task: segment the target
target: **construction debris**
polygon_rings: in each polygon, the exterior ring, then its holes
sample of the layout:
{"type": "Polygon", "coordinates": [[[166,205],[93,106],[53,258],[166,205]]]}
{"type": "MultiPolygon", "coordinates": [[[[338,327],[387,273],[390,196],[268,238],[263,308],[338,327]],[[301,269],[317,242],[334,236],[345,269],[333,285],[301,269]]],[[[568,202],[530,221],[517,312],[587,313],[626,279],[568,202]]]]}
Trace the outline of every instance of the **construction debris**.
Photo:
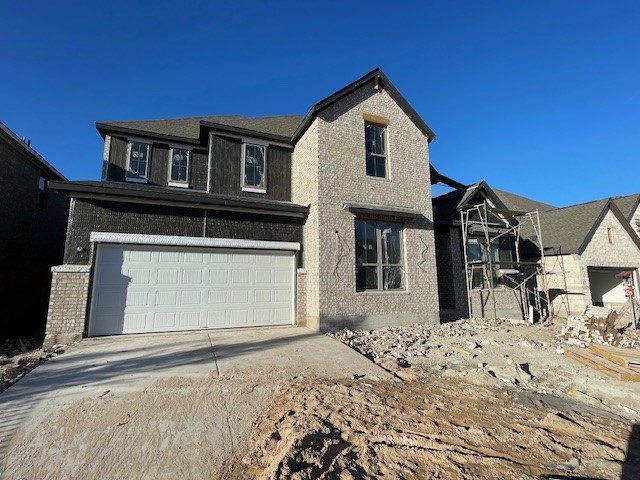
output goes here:
{"type": "Polygon", "coordinates": [[[621,329],[616,327],[616,323],[618,319],[618,315],[612,310],[601,307],[594,307],[592,306],[587,308],[583,314],[579,316],[569,316],[565,325],[557,339],[566,343],[585,347],[591,343],[603,345],[640,348],[640,332],[634,329],[621,329]]]}

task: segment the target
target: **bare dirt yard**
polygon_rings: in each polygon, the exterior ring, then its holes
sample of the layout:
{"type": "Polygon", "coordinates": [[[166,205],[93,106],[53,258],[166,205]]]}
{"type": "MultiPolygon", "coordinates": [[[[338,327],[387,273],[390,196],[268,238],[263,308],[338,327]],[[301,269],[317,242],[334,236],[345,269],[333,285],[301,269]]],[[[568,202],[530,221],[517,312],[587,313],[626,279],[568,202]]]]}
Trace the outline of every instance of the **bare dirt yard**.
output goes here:
{"type": "Polygon", "coordinates": [[[348,381],[300,380],[285,384],[272,406],[260,416],[246,444],[236,454],[223,478],[289,479],[448,478],[456,479],[549,478],[640,479],[640,425],[638,421],[640,384],[611,379],[563,355],[559,324],[545,327],[512,322],[473,319],[436,326],[421,326],[365,331],[343,331],[333,335],[396,374],[397,381],[371,381],[364,377],[348,381]]]}
{"type": "MultiPolygon", "coordinates": [[[[562,354],[567,345],[560,335],[562,323],[545,326],[510,321],[467,319],[436,326],[416,326],[365,331],[344,330],[331,335],[394,374],[390,379],[365,374],[353,365],[340,365],[341,375],[328,380],[321,370],[292,361],[260,367],[248,366],[224,373],[193,377],[167,376],[149,384],[144,390],[118,393],[107,391],[78,401],[41,421],[35,430],[22,429],[13,437],[8,455],[0,461],[13,478],[140,478],[305,479],[441,478],[446,479],[547,478],[640,479],[640,383],[614,380],[562,354]]],[[[298,353],[306,358],[318,354],[301,345],[298,353]]]]}

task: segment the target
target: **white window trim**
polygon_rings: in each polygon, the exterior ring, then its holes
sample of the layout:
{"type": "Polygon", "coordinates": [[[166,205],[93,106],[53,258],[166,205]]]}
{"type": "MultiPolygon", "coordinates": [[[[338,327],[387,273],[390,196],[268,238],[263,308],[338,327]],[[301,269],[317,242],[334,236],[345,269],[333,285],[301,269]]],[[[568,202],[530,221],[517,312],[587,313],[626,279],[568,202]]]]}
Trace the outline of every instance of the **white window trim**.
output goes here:
{"type": "Polygon", "coordinates": [[[189,188],[190,184],[190,177],[192,158],[192,147],[182,145],[174,144],[170,144],[168,163],[167,182],[168,186],[178,187],[183,188],[189,188]],[[173,150],[178,149],[187,150],[188,154],[187,163],[187,177],[186,181],[179,181],[171,179],[172,169],[172,164],[173,150]]]}
{"type": "Polygon", "coordinates": [[[267,192],[267,160],[268,144],[263,142],[245,141],[249,139],[243,139],[242,144],[242,150],[241,155],[242,159],[241,166],[241,189],[246,192],[261,193],[263,194],[267,192]],[[244,181],[245,177],[245,165],[246,147],[247,145],[260,147],[264,148],[264,186],[262,187],[250,185],[245,185],[244,181]]]}
{"type": "Polygon", "coordinates": [[[148,183],[149,179],[149,174],[151,159],[153,148],[153,142],[145,139],[137,138],[127,138],[128,145],[127,146],[127,163],[125,175],[125,181],[136,183],[148,183]],[[129,177],[128,174],[131,171],[130,166],[132,143],[142,143],[148,145],[148,152],[144,178],[129,177]]]}
{"type": "MultiPolygon", "coordinates": [[[[388,181],[391,180],[390,150],[389,141],[389,132],[388,125],[381,125],[374,122],[364,120],[365,132],[365,136],[364,140],[365,146],[364,165],[364,169],[365,177],[371,179],[380,180],[384,180],[388,181]],[[367,174],[367,167],[366,163],[367,157],[366,130],[366,126],[367,124],[376,126],[384,129],[385,155],[385,177],[372,176],[367,174]]],[[[373,154],[372,155],[380,156],[381,155],[373,154]]]]}

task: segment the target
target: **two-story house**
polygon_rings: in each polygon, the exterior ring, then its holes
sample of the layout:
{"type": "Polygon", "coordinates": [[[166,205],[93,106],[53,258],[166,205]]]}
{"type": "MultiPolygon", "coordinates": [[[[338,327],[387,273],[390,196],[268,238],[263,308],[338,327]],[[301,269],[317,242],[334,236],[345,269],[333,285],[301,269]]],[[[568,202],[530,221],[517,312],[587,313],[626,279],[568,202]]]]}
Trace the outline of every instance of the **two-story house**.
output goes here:
{"type": "Polygon", "coordinates": [[[147,121],[101,122],[96,125],[105,142],[102,181],[56,182],[51,187],[71,195],[71,211],[63,266],[54,269],[46,342],[72,341],[82,336],[219,328],[302,324],[321,331],[346,326],[365,328],[439,321],[428,153],[428,144],[436,136],[378,68],[314,105],[305,116],[258,117],[219,116],[147,121]]]}
{"type": "Polygon", "coordinates": [[[0,121],[0,339],[42,335],[44,331],[50,286],[50,270],[53,265],[58,265],[62,260],[69,201],[63,193],[49,191],[48,181],[63,181],[67,179],[30,146],[30,142],[22,139],[0,121]]]}

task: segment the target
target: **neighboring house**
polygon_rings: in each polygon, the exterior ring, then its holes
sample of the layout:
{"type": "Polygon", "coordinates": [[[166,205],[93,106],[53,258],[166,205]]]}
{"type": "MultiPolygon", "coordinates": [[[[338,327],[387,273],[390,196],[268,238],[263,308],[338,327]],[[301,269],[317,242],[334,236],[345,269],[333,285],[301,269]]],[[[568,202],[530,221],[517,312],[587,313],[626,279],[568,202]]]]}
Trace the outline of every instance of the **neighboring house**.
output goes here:
{"type": "Polygon", "coordinates": [[[69,201],[64,193],[49,191],[47,182],[65,180],[64,176],[53,167],[26,142],[0,122],[0,338],[23,337],[40,334],[44,331],[50,284],[50,269],[62,260],[69,201]]]}
{"type": "Polygon", "coordinates": [[[613,197],[613,199],[623,215],[625,216],[633,230],[640,236],[640,194],[634,194],[626,196],[613,197]]]}
{"type": "MultiPolygon", "coordinates": [[[[471,283],[472,299],[470,313],[467,301],[467,277],[462,242],[460,212],[469,206],[481,204],[486,201],[488,206],[499,211],[539,212],[539,222],[544,252],[544,271],[553,313],[562,316],[580,314],[587,305],[600,305],[619,310],[626,300],[622,276],[632,277],[637,298],[640,266],[640,237],[633,230],[638,213],[640,198],[638,194],[559,208],[504,191],[491,189],[484,181],[464,188],[454,185],[455,190],[433,199],[440,304],[442,319],[465,317],[469,315],[493,316],[486,293],[486,285],[474,278],[471,283]]],[[[515,294],[502,284],[500,269],[514,261],[513,235],[505,235],[487,249],[483,233],[477,231],[471,234],[467,245],[471,263],[485,261],[491,254],[495,275],[498,316],[523,317],[530,297],[515,294]]],[[[540,260],[540,241],[531,224],[521,223],[521,264],[516,268],[523,274],[530,264],[540,260]]],[[[543,278],[540,274],[530,289],[544,290],[543,278]]],[[[497,215],[494,224],[509,222],[509,214],[497,215]]]]}
{"type": "Polygon", "coordinates": [[[551,299],[556,313],[564,316],[581,314],[587,305],[605,306],[617,310],[626,302],[621,275],[627,273],[633,280],[636,299],[638,292],[640,261],[640,238],[633,230],[626,215],[622,213],[618,205],[619,200],[610,198],[548,211],[541,216],[541,223],[551,299]]]}
{"type": "MultiPolygon", "coordinates": [[[[497,315],[501,317],[524,318],[528,313],[529,297],[518,289],[514,289],[525,275],[530,276],[531,265],[517,261],[515,227],[520,223],[524,226],[527,222],[523,217],[508,215],[507,211],[523,213],[546,210],[555,207],[503,191],[491,189],[484,180],[466,187],[441,175],[441,182],[456,189],[433,199],[439,300],[442,321],[470,316],[480,317],[493,316],[492,298],[489,294],[488,273],[493,276],[497,315]],[[470,224],[467,234],[467,250],[468,266],[465,261],[461,212],[473,206],[486,203],[488,207],[502,213],[488,212],[490,222],[489,233],[490,238],[488,248],[485,233],[478,223],[470,224]],[[471,292],[471,313],[469,307],[468,288],[471,292]],[[492,267],[486,264],[490,256],[492,267]],[[491,273],[484,270],[491,267],[491,273]]],[[[531,249],[530,242],[520,242],[519,252],[523,258],[531,249]]],[[[538,285],[529,285],[534,289],[539,289],[538,285]]]]}
{"type": "Polygon", "coordinates": [[[216,328],[302,324],[321,331],[346,326],[366,328],[438,321],[438,307],[428,153],[428,144],[436,136],[378,68],[313,106],[306,116],[261,117],[221,116],[165,120],[97,123],[97,128],[105,140],[102,182],[58,182],[52,187],[70,194],[72,209],[63,265],[54,269],[54,284],[47,329],[47,342],[75,340],[81,336],[216,328]]]}

